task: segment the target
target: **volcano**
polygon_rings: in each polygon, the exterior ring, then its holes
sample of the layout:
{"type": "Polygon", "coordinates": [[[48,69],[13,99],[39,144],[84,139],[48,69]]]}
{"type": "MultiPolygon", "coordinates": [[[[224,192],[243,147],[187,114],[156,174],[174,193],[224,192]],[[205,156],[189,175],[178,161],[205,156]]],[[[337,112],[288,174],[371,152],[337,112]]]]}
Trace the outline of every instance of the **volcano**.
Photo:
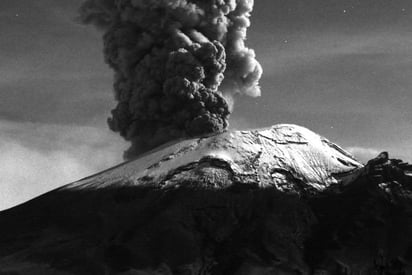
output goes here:
{"type": "Polygon", "coordinates": [[[412,166],[397,159],[390,159],[386,152],[364,165],[339,146],[303,127],[286,124],[257,130],[235,131],[173,142],[151,151],[137,158],[97,174],[54,190],[16,207],[0,212],[0,274],[175,274],[179,275],[310,274],[412,274],[412,166]]]}

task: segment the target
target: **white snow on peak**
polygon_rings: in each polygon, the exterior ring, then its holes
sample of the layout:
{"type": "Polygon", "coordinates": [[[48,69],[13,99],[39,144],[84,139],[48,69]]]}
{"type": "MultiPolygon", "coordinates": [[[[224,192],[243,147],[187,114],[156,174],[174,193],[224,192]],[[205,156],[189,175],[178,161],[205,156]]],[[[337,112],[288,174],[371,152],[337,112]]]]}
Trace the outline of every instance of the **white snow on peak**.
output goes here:
{"type": "Polygon", "coordinates": [[[100,173],[65,186],[62,189],[90,189],[126,185],[157,185],[162,182],[167,187],[167,176],[183,167],[212,159],[218,160],[226,165],[236,178],[243,183],[257,184],[262,187],[268,187],[272,186],[285,191],[293,189],[291,185],[297,182],[313,189],[322,190],[330,185],[342,182],[347,174],[363,166],[348,153],[326,139],[303,127],[289,124],[280,124],[268,128],[244,131],[231,131],[208,137],[195,138],[182,141],[166,147],[162,147],[142,156],[137,159],[120,165],[100,173]]]}

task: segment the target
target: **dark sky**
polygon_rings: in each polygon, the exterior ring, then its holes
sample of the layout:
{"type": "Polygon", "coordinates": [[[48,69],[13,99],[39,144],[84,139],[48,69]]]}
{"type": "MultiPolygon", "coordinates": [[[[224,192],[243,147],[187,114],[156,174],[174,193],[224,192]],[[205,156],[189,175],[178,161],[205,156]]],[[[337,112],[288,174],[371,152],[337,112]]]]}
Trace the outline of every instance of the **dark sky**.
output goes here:
{"type": "MultiPolygon", "coordinates": [[[[306,127],[345,147],[362,160],[372,157],[383,150],[389,150],[393,155],[412,162],[412,100],[410,91],[412,87],[412,0],[256,0],[247,45],[255,50],[264,70],[262,81],[262,97],[257,99],[238,98],[231,122],[232,128],[255,128],[280,123],[295,123],[306,127]]],[[[103,61],[101,34],[91,27],[78,24],[75,19],[81,0],[0,0],[0,171],[0,209],[11,205],[53,188],[121,162],[121,153],[127,146],[117,135],[109,132],[106,125],[106,119],[114,103],[111,90],[112,74],[103,61]]]]}

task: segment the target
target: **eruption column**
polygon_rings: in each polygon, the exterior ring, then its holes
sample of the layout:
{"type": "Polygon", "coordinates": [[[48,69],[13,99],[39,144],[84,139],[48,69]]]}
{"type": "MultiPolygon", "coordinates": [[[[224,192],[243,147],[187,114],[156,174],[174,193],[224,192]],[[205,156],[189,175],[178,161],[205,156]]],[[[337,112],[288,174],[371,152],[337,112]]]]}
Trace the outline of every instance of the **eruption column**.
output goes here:
{"type": "Polygon", "coordinates": [[[129,159],[158,145],[177,138],[220,132],[227,128],[233,94],[240,93],[255,97],[260,95],[259,81],[262,71],[260,64],[256,61],[254,51],[245,47],[246,31],[250,24],[249,17],[253,7],[253,0],[86,0],[80,9],[81,22],[94,24],[104,31],[104,51],[106,62],[115,70],[115,79],[114,88],[117,105],[112,111],[112,117],[108,119],[109,127],[133,144],[125,153],[125,158],[129,159]]]}

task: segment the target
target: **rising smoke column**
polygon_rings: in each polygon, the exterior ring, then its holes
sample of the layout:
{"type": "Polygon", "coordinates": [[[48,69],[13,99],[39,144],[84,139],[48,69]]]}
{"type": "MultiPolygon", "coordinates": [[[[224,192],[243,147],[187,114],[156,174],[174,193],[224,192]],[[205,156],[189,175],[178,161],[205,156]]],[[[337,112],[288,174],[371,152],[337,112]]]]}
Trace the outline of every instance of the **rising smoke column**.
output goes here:
{"type": "Polygon", "coordinates": [[[83,23],[95,25],[104,31],[104,51],[106,62],[115,70],[115,98],[118,102],[108,122],[111,129],[130,141],[132,145],[125,154],[125,158],[129,159],[162,143],[181,137],[193,136],[224,131],[228,126],[228,119],[231,109],[233,94],[239,93],[255,97],[260,95],[259,81],[262,71],[260,64],[256,61],[254,51],[245,47],[246,31],[250,24],[249,17],[253,7],[253,0],[86,0],[80,9],[80,18],[83,23]]]}

